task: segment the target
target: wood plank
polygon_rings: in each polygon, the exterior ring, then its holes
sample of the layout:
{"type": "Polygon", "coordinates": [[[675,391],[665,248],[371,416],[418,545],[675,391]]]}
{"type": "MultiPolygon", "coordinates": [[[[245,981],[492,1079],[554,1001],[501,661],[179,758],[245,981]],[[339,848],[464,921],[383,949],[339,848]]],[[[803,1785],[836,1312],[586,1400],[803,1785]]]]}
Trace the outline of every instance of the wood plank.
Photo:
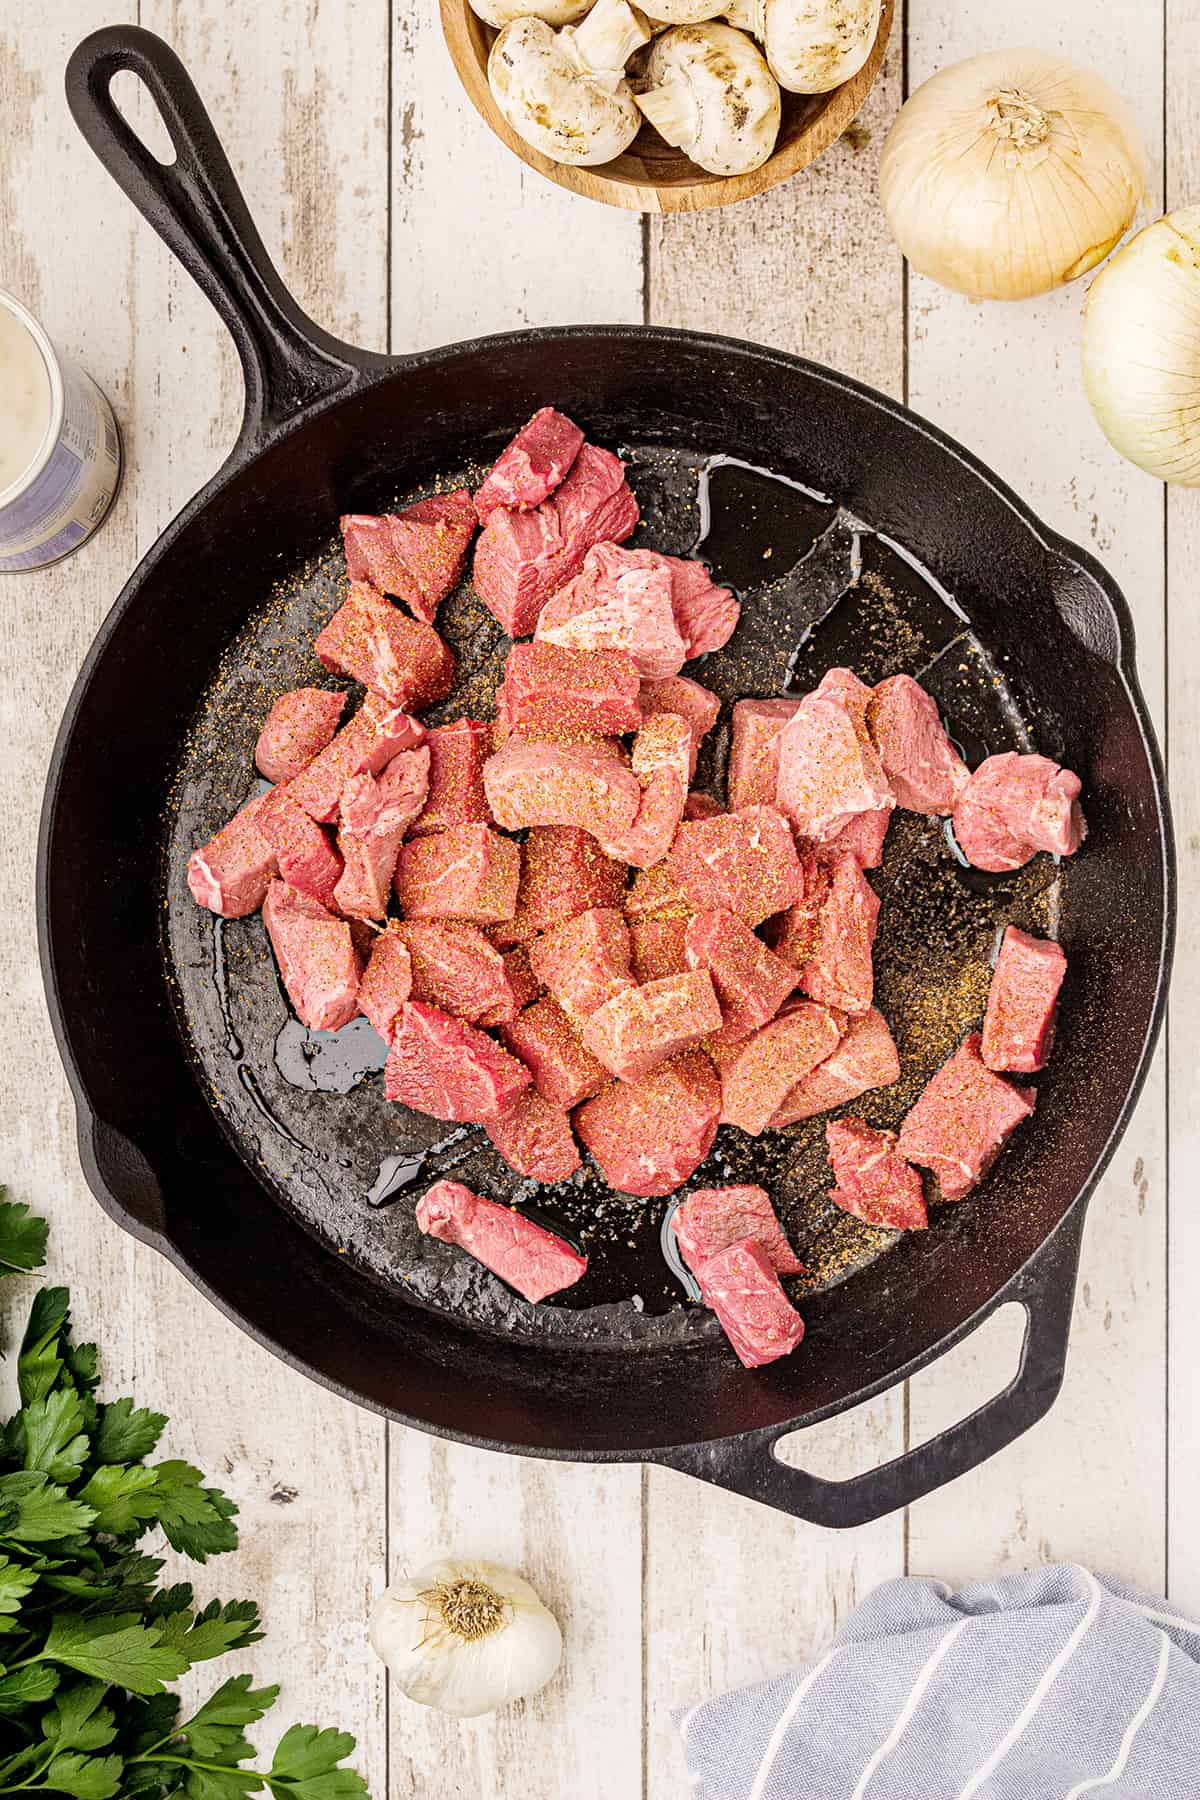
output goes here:
{"type": "MultiPolygon", "coordinates": [[[[133,484],[127,480],[102,530],[77,555],[45,571],[4,577],[0,618],[0,711],[7,741],[0,768],[0,984],[14,1028],[0,1066],[0,1181],[51,1220],[50,1269],[53,1279],[71,1284],[78,1321],[100,1341],[107,1392],[121,1391],[133,1373],[130,1239],[107,1220],[87,1190],[77,1160],[74,1110],[49,1025],[41,984],[32,904],[39,805],[54,737],[74,676],[101,618],[135,557],[133,484]]],[[[136,17],[136,6],[81,0],[67,20],[59,8],[27,17],[22,7],[0,8],[0,281],[39,314],[55,341],[94,375],[109,396],[127,432],[132,404],[133,317],[123,302],[132,256],[134,215],[116,205],[111,182],[75,130],[63,97],[61,72],[77,38],[100,25],[136,17]],[[50,221],[47,196],[70,192],[82,218],[110,218],[104,234],[57,229],[50,221]]],[[[14,1328],[28,1292],[6,1309],[14,1328]]]]}
{"type": "MultiPolygon", "coordinates": [[[[139,1380],[178,1421],[178,1442],[234,1494],[242,1509],[242,1548],[206,1575],[200,1590],[251,1592],[262,1600],[270,1635],[241,1663],[284,1684],[278,1717],[340,1724],[358,1737],[356,1762],[377,1794],[386,1792],[385,1678],[365,1639],[367,1613],[385,1571],[385,1425],[288,1370],[209,1308],[174,1271],[139,1249],[134,1268],[139,1380]]],[[[292,0],[261,7],[252,0],[197,0],[183,8],[162,0],[142,0],[141,21],[173,42],[204,96],[267,244],[303,305],[337,333],[378,347],[387,340],[386,15],[382,7],[359,7],[353,33],[332,13],[292,0]]],[[[241,413],[240,375],[225,330],[191,281],[139,221],[133,283],[139,411],[133,491],[141,551],[214,469],[232,443],[241,413]]]]}
{"type": "MultiPolygon", "coordinates": [[[[1031,1564],[1045,1557],[1075,1558],[1159,1589],[1163,1578],[1163,1285],[1165,1208],[1164,1079],[1160,1061],[1124,1143],[1090,1210],[1065,1388],[1050,1416],[995,1461],[911,1510],[911,1567],[953,1580],[1031,1564]]],[[[1161,490],[1111,452],[1091,418],[1079,376],[1078,349],[1084,283],[1020,305],[974,304],[914,275],[910,288],[910,404],[958,436],[1015,486],[1050,523],[1100,556],[1121,583],[1136,615],[1141,676],[1153,711],[1163,716],[1163,558],[1161,490]]],[[[1078,0],[1049,11],[1035,0],[1016,0],[1006,11],[1003,38],[1012,44],[1037,43],[1083,60],[1108,77],[1136,109],[1154,165],[1151,190],[1157,207],[1162,101],[1160,7],[1146,6],[1134,31],[1124,8],[1104,12],[1078,0]]],[[[914,86],[937,69],[995,40],[994,9],[981,0],[913,6],[909,37],[909,77],[914,86]]],[[[980,1394],[998,1385],[979,1340],[955,1370],[932,1375],[912,1389],[913,1432],[926,1435],[960,1417],[980,1394]]]]}
{"type": "MultiPolygon", "coordinates": [[[[464,1794],[521,1794],[524,1800],[599,1800],[641,1793],[641,1478],[638,1469],[537,1463],[478,1452],[396,1428],[391,1433],[391,1570],[449,1551],[473,1550],[522,1569],[559,1615],[567,1639],[563,1670],[542,1697],[464,1727],[392,1695],[391,1794],[438,1800],[464,1794]]],[[[393,347],[418,349],[484,332],[553,322],[639,319],[642,305],[641,236],[637,218],[568,195],[526,169],[491,135],[460,91],[432,8],[396,5],[393,20],[393,347]]]]}
{"type": "Polygon", "coordinates": [[[395,5],[393,20],[393,348],[416,351],[487,333],[555,323],[624,322],[642,317],[641,227],[637,217],[566,193],[525,166],[500,143],[472,107],[452,66],[435,6],[395,5]]]}
{"type": "MultiPolygon", "coordinates": [[[[904,347],[901,260],[890,242],[876,199],[878,153],[883,135],[899,103],[904,29],[898,18],[881,76],[853,133],[791,183],[731,209],[653,220],[650,225],[649,312],[654,322],[719,330],[813,356],[898,395],[902,391],[904,347]]],[[[683,1757],[669,1711],[727,1687],[777,1673],[816,1653],[861,1597],[878,1582],[903,1571],[903,1515],[847,1535],[820,1530],[666,1470],[647,1473],[646,1566],[646,1709],[648,1800],[667,1800],[684,1792],[683,1757]]],[[[788,1441],[785,1457],[837,1479],[896,1455],[903,1445],[903,1390],[898,1388],[869,1407],[788,1441]]]]}
{"type": "MultiPolygon", "coordinates": [[[[1178,941],[1169,1023],[1171,1197],[1168,1276],[1168,1590],[1174,1603],[1200,1615],[1200,1545],[1197,1541],[1194,1498],[1200,1477],[1200,1409],[1196,1405],[1194,1372],[1200,1361],[1200,1223],[1194,1198],[1200,1178],[1200,936],[1200,747],[1196,742],[1195,722],[1200,704],[1200,631],[1194,599],[1195,571],[1200,558],[1200,491],[1174,488],[1167,491],[1168,747],[1180,882],[1178,941]]],[[[1195,128],[1200,106],[1200,16],[1190,0],[1166,0],[1166,67],[1169,77],[1166,113],[1166,207],[1194,205],[1200,189],[1200,149],[1195,128]]]]}

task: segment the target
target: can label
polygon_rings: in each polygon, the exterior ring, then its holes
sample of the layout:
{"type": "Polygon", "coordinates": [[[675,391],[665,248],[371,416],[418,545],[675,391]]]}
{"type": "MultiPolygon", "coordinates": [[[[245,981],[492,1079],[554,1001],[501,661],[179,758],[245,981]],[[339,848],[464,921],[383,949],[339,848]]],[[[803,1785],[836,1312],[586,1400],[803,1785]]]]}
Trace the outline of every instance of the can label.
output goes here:
{"type": "Polygon", "coordinates": [[[115,495],[121,464],[120,442],[115,420],[106,397],[84,371],[60,357],[64,401],[62,427],[51,455],[36,477],[10,504],[0,510],[0,571],[28,570],[53,562],[81,544],[99,524],[115,495]]]}

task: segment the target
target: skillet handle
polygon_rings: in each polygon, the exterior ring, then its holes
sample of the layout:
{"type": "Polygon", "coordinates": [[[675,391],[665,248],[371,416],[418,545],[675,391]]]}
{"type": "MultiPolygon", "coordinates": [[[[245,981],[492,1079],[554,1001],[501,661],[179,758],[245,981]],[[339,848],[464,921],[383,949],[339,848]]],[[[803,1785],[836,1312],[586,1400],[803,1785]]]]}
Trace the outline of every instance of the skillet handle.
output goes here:
{"type": "Polygon", "coordinates": [[[66,70],[66,96],[74,120],[95,154],[213,303],[234,338],[244,372],[246,395],[241,433],[230,460],[237,461],[261,446],[281,425],[311,401],[350,386],[364,373],[388,360],[343,344],[309,319],[294,301],[270,260],[199,93],[173,49],[153,33],[133,26],[112,26],[93,32],[74,50],[66,70]],[[164,165],[140,140],[117,108],[109,88],[115,73],[132,70],[146,87],[173,143],[176,161],[164,165]]]}
{"type": "Polygon", "coordinates": [[[924,1444],[879,1467],[842,1482],[820,1478],[781,1462],[774,1445],[789,1432],[787,1427],[668,1451],[651,1459],[765,1503],[810,1523],[836,1528],[858,1526],[879,1519],[962,1476],[1015,1440],[1048,1412],[1060,1389],[1064,1375],[1084,1215],[1083,1206],[1071,1215],[988,1310],[988,1315],[1010,1300],[1021,1303],[1027,1315],[1020,1365],[1009,1386],[967,1417],[924,1444]]]}

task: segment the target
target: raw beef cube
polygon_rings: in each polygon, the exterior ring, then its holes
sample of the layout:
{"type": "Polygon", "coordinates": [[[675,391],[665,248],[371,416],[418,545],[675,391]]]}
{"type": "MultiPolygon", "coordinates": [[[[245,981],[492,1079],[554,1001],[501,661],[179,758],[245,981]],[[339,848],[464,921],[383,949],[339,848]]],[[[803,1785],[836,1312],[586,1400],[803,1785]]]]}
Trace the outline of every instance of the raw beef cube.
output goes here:
{"type": "Polygon", "coordinates": [[[501,454],[473,499],[479,522],[485,525],[495,509],[526,510],[540,505],[560,485],[584,443],[584,432],[568,418],[551,407],[543,407],[525,424],[501,454]]]}
{"type": "Polygon", "coordinates": [[[1036,1094],[987,1069],[980,1056],[980,1035],[973,1032],[933,1077],[903,1122],[898,1142],[901,1155],[934,1171],[944,1200],[960,1201],[979,1181],[994,1162],[1010,1133],[1035,1110],[1036,1094]]]}
{"type": "Polygon", "coordinates": [[[822,1113],[880,1087],[891,1085],[900,1078],[900,1061],[888,1024],[874,1007],[860,1018],[852,1018],[843,1037],[834,1052],[792,1088],[771,1121],[772,1127],[782,1127],[822,1113]]]}
{"type": "Polygon", "coordinates": [[[353,582],[343,605],[318,635],[313,646],[324,667],[359,681],[389,705],[397,707],[421,706],[445,697],[453,683],[455,664],[453,654],[431,625],[407,617],[367,583],[353,582]]]}
{"type": "Polygon", "coordinates": [[[982,1059],[990,1069],[1033,1073],[1044,1067],[1052,1049],[1059,992],[1068,964],[1059,944],[1034,937],[1011,925],[1005,931],[990,988],[982,1035],[982,1059]]]}
{"type": "Polygon", "coordinates": [[[495,929],[493,941],[521,941],[594,907],[621,906],[625,894],[627,875],[625,867],[605,855],[591,834],[574,825],[537,827],[529,831],[523,845],[517,909],[512,921],[495,929]]]}
{"type": "Polygon", "coordinates": [[[274,848],[259,828],[258,820],[268,795],[258,795],[247,803],[206,845],[192,853],[187,866],[187,884],[196,903],[226,918],[240,918],[260,909],[277,866],[274,848]]]}
{"type": "Polygon", "coordinates": [[[425,803],[428,787],[429,749],[424,745],[396,756],[378,777],[365,773],[351,778],[342,790],[338,844],[346,866],[334,892],[338,909],[349,916],[379,919],[385,917],[401,841],[425,803]]]}
{"type": "Polygon", "coordinates": [[[689,968],[709,970],[724,1018],[723,1035],[730,1038],[744,1037],[773,1018],[797,983],[796,972],[774,955],[747,925],[731,911],[719,910],[698,913],[686,927],[686,955],[689,968]]]}
{"type": "Polygon", "coordinates": [[[476,926],[460,920],[412,919],[394,927],[410,954],[413,998],[477,1024],[489,1013],[512,1006],[513,995],[503,958],[476,926]]]}
{"type": "Polygon", "coordinates": [[[263,918],[285,988],[302,1023],[311,1030],[337,1031],[357,1015],[362,964],[352,940],[350,926],[333,915],[317,901],[281,881],[272,881],[263,904],[263,918]]]}
{"type": "Polygon", "coordinates": [[[333,909],[335,905],[335,890],[343,872],[343,861],[324,830],[291,800],[286,789],[272,789],[256,817],[256,825],[274,851],[280,877],[292,887],[320,902],[324,908],[333,909]]]}
{"type": "Polygon", "coordinates": [[[587,1261],[566,1242],[510,1208],[481,1197],[454,1181],[439,1181],[417,1202],[416,1219],[421,1232],[463,1249],[533,1304],[577,1282],[586,1271],[587,1261]]]}
{"type": "Polygon", "coordinates": [[[817,943],[819,922],[831,885],[830,869],[809,850],[799,854],[801,881],[800,896],[791,908],[772,922],[768,929],[768,939],[776,955],[794,969],[800,972],[812,955],[817,943]]]}
{"type": "Polygon", "coordinates": [[[492,510],[475,549],[473,579],[477,592],[511,638],[527,637],[534,629],[546,600],[579,571],[589,550],[598,542],[623,542],[635,529],[639,515],[637,503],[624,478],[624,464],[611,453],[585,442],[560,486],[534,510],[523,512],[504,509],[492,510]]]}
{"type": "Polygon", "coordinates": [[[778,756],[777,804],[802,836],[821,844],[833,838],[858,814],[894,805],[894,799],[864,721],[870,693],[848,670],[830,670],[816,689],[803,698],[791,720],[783,727],[777,742],[778,756]]]}
{"type": "Polygon", "coordinates": [[[935,701],[911,676],[900,674],[886,679],[875,686],[867,717],[870,731],[897,805],[921,814],[944,815],[952,813],[970,775],[943,727],[935,701]]]}
{"type": "Polygon", "coordinates": [[[401,709],[390,707],[369,694],[361,708],[302,772],[288,784],[288,797],[319,823],[331,823],[336,819],[345,782],[361,773],[378,774],[399,753],[419,746],[425,737],[424,727],[401,709]]]}
{"type": "Polygon", "coordinates": [[[871,1007],[874,983],[872,954],[880,903],[854,856],[841,855],[833,861],[830,887],[818,916],[814,945],[800,972],[800,988],[813,999],[859,1016],[871,1007]]]}
{"type": "Polygon", "coordinates": [[[632,921],[647,918],[676,918],[686,920],[695,910],[675,876],[669,858],[649,868],[637,871],[623,901],[626,917],[632,921]]]}
{"type": "Polygon", "coordinates": [[[743,1366],[754,1369],[791,1353],[804,1338],[803,1320],[789,1302],[767,1254],[753,1238],[734,1243],[708,1261],[699,1277],[703,1301],[712,1309],[743,1366]]]}
{"type": "Polygon", "coordinates": [[[576,1131],[613,1190],[640,1197],[657,1197],[670,1193],[691,1176],[712,1147],[720,1116],[720,1084],[708,1058],[693,1051],[631,1081],[615,1081],[573,1114],[576,1131]]]}
{"type": "Polygon", "coordinates": [[[650,918],[635,920],[630,926],[632,967],[638,982],[642,984],[685,972],[689,966],[686,957],[686,940],[689,922],[685,917],[660,919],[650,918]]]}
{"type": "Polygon", "coordinates": [[[846,854],[853,855],[863,869],[876,869],[882,864],[884,844],[894,809],[889,806],[855,815],[848,824],[822,847],[822,855],[830,857],[846,854]]]}
{"type": "Polygon", "coordinates": [[[834,1052],[842,1034],[842,1020],[825,1006],[798,1001],[764,1026],[745,1042],[739,1053],[722,1072],[722,1119],[757,1137],[770,1125],[793,1087],[834,1052]]]}
{"type": "Polygon", "coordinates": [[[695,910],[725,909],[737,913],[751,928],[794,904],[800,895],[801,871],[794,840],[785,819],[775,808],[754,805],[739,812],[683,823],[678,829],[668,861],[669,870],[695,910]]]}
{"type": "Polygon", "coordinates": [[[533,974],[526,946],[520,945],[502,953],[505,981],[505,992],[497,1003],[479,1016],[475,1022],[489,1028],[512,1022],[524,1008],[532,1004],[542,992],[541,985],[533,974]]]}
{"type": "Polygon", "coordinates": [[[630,973],[630,946],[628,929],[622,914],[613,908],[593,908],[552,928],[532,943],[528,952],[533,973],[573,1020],[582,1020],[616,995],[635,985],[630,973]]]}
{"type": "Polygon", "coordinates": [[[775,805],[778,778],[779,738],[784,727],[794,716],[801,703],[799,699],[745,699],[735,702],[732,711],[731,736],[726,778],[727,801],[731,811],[751,805],[775,805]]]}
{"type": "Polygon", "coordinates": [[[715,818],[725,810],[717,801],[705,793],[693,790],[688,793],[684,806],[683,817],[688,820],[715,818]]]}
{"type": "Polygon", "coordinates": [[[488,1137],[509,1166],[522,1176],[549,1185],[566,1179],[581,1166],[581,1157],[572,1132],[569,1113],[563,1107],[552,1105],[531,1087],[525,1090],[510,1108],[485,1124],[488,1137]]]}
{"type": "Polygon", "coordinates": [[[511,1106],[530,1080],[529,1070],[484,1032],[432,1006],[409,999],[394,1026],[385,1071],[386,1098],[445,1121],[484,1122],[511,1106]]]}
{"type": "Polygon", "coordinates": [[[459,918],[478,925],[511,919],[515,911],[520,873],[520,854],[518,845],[482,824],[456,826],[406,843],[400,851],[395,880],[396,890],[405,918],[459,918]]]}
{"type": "Polygon", "coordinates": [[[722,1016],[709,972],[699,969],[637,987],[629,986],[590,1014],[583,1029],[583,1043],[614,1075],[627,1080],[643,1075],[721,1029],[722,1016]]]}
{"type": "Polygon", "coordinates": [[[590,651],[537,641],[514,645],[508,656],[499,701],[510,733],[517,737],[542,737],[559,743],[635,731],[641,722],[640,683],[635,663],[623,650],[590,651]]]}
{"type": "Polygon", "coordinates": [[[260,773],[273,784],[287,782],[300,773],[334,738],[345,704],[347,694],[309,687],[286,692],[273,704],[256,744],[255,763],[260,773]]]}
{"type": "Polygon", "coordinates": [[[665,557],[674,575],[673,602],[677,624],[686,641],[688,660],[722,648],[732,636],[740,616],[740,606],[730,589],[713,583],[706,565],[695,560],[665,557]]]}
{"type": "Polygon", "coordinates": [[[953,816],[954,833],[964,857],[976,867],[995,873],[1021,867],[1038,850],[1062,856],[1074,854],[1086,837],[1086,825],[1078,802],[1081,786],[1078,776],[1040,755],[1009,753],[988,757],[970,777],[957,802],[953,816]]]}
{"type": "Polygon", "coordinates": [[[375,940],[359,989],[359,1007],[380,1037],[389,1043],[404,1003],[410,998],[412,984],[412,968],[408,949],[397,923],[393,920],[375,940]]]}
{"type": "Polygon", "coordinates": [[[829,1158],[837,1182],[829,1198],[845,1212],[855,1215],[871,1225],[899,1230],[926,1229],[928,1221],[921,1178],[917,1170],[898,1152],[896,1134],[873,1129],[854,1117],[828,1123],[826,1133],[829,1158]]]}
{"type": "Polygon", "coordinates": [[[661,863],[669,852],[682,817],[687,788],[674,769],[664,766],[653,771],[644,786],[637,812],[630,827],[618,836],[603,839],[602,848],[612,857],[638,868],[647,869],[661,863]]]}
{"type": "Polygon", "coordinates": [[[699,1275],[707,1261],[736,1242],[750,1240],[759,1244],[778,1275],[797,1275],[805,1270],[789,1243],[766,1190],[753,1184],[712,1189],[698,1189],[689,1194],[672,1216],[671,1223],[683,1259],[694,1274],[699,1275]]]}
{"type": "Polygon", "coordinates": [[[430,757],[427,801],[413,828],[414,836],[458,825],[490,822],[482,779],[483,765],[491,750],[491,732],[488,723],[462,717],[450,724],[429,730],[425,741],[430,757]]]}
{"type": "Polygon", "coordinates": [[[672,577],[667,567],[645,562],[638,552],[627,552],[614,543],[600,543],[590,550],[579,573],[547,600],[538,620],[535,639],[579,651],[620,650],[630,655],[643,679],[662,680],[678,673],[686,658],[688,648],[676,624],[672,603],[672,577]]]}
{"type": "Polygon", "coordinates": [[[634,738],[631,759],[632,772],[644,783],[660,768],[668,768],[676,773],[685,794],[694,769],[694,747],[692,731],[686,719],[677,714],[660,712],[646,719],[634,738]]]}
{"type": "Polygon", "coordinates": [[[439,603],[452,591],[461,577],[476,521],[475,506],[466,488],[444,495],[434,495],[407,508],[397,515],[346,515],[340,520],[349,577],[402,600],[419,620],[432,625],[439,603]]]}
{"type": "MultiPolygon", "coordinates": [[[[642,682],[641,701],[644,718],[648,720],[659,714],[672,714],[682,717],[688,725],[691,741],[687,779],[694,777],[700,742],[716,722],[720,711],[720,700],[716,694],[688,677],[677,675],[658,682],[642,682]]],[[[774,788],[769,797],[773,802],[774,788]]]]}
{"type": "Polygon", "coordinates": [[[485,791],[496,823],[511,831],[525,826],[576,825],[604,841],[619,837],[632,825],[641,803],[642,789],[635,776],[604,750],[573,744],[526,744],[513,739],[487,761],[484,771],[485,791]]]}
{"type": "Polygon", "coordinates": [[[577,1030],[552,996],[547,996],[526,1007],[511,1023],[500,1026],[503,1041],[529,1068],[536,1091],[553,1104],[569,1108],[597,1093],[610,1082],[607,1070],[583,1045],[577,1030]]]}

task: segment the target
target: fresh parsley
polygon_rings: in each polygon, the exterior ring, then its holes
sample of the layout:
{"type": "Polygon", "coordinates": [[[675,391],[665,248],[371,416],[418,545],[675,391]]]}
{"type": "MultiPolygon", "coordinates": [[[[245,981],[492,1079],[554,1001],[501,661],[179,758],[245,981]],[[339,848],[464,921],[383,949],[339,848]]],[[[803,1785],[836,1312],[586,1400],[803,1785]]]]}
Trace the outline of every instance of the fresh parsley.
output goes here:
{"type": "MultiPolygon", "coordinates": [[[[348,1734],[307,1724],[292,1725],[279,1740],[269,1767],[258,1767],[245,1729],[261,1720],[279,1696],[276,1686],[254,1689],[247,1673],[229,1677],[188,1717],[168,1686],[195,1665],[242,1650],[262,1638],[257,1605],[246,1599],[197,1605],[191,1584],[158,1585],[162,1562],[140,1542],[154,1530],[197,1563],[236,1545],[235,1505],[196,1469],[181,1460],[150,1461],[168,1421],[127,1398],[100,1401],[95,1346],[73,1342],[68,1291],[46,1286],[35,1295],[17,1361],[20,1410],[0,1428],[0,1796],[62,1794],[81,1800],[168,1800],[238,1800],[264,1790],[275,1800],[366,1800],[365,1782],[345,1763],[356,1745],[348,1734]]],[[[33,1272],[45,1259],[47,1225],[0,1190],[0,1278],[33,1272]]]]}

